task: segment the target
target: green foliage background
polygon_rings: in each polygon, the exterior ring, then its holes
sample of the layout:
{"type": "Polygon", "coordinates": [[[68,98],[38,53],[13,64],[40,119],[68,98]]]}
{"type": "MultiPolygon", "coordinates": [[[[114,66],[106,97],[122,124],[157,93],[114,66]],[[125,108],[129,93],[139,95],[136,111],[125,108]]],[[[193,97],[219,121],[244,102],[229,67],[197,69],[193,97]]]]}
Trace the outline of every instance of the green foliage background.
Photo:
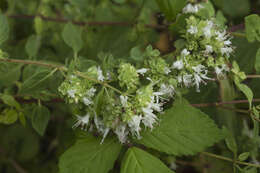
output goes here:
{"type": "MultiPolygon", "coordinates": [[[[202,12],[202,16],[216,16],[220,24],[227,24],[233,35],[232,42],[236,49],[232,57],[239,65],[241,71],[254,76],[249,78],[242,84],[236,84],[229,80],[222,80],[218,82],[211,82],[201,88],[201,92],[197,92],[193,89],[183,91],[183,98],[175,101],[173,105],[163,115],[160,125],[152,131],[147,130],[142,134],[143,138],[128,146],[120,144],[114,137],[108,137],[102,146],[98,137],[87,134],[78,129],[74,130],[71,128],[75,119],[72,115],[73,107],[67,104],[61,99],[57,89],[63,80],[63,74],[56,71],[59,69],[32,65],[14,64],[0,61],[0,173],[26,172],[51,173],[106,173],[173,172],[172,167],[179,166],[174,171],[179,173],[192,172],[226,173],[233,172],[257,173],[260,159],[259,151],[260,143],[258,121],[251,119],[248,110],[248,103],[206,106],[195,108],[197,104],[204,103],[227,102],[234,100],[247,100],[252,101],[252,97],[260,98],[259,76],[260,70],[260,0],[213,0],[205,2],[208,8],[202,12]],[[255,165],[240,165],[239,161],[255,165]],[[225,158],[232,160],[226,163],[225,158]],[[237,162],[231,163],[234,158],[237,162]]],[[[80,62],[79,68],[83,70],[93,65],[111,61],[110,56],[119,59],[127,59],[137,63],[142,57],[141,51],[150,44],[159,49],[165,57],[173,56],[177,45],[175,41],[180,37],[179,29],[183,27],[183,18],[178,15],[187,2],[183,0],[32,0],[19,1],[15,0],[0,0],[0,58],[7,56],[11,59],[41,61],[47,62],[52,66],[69,65],[71,60],[77,55],[80,62]]]]}

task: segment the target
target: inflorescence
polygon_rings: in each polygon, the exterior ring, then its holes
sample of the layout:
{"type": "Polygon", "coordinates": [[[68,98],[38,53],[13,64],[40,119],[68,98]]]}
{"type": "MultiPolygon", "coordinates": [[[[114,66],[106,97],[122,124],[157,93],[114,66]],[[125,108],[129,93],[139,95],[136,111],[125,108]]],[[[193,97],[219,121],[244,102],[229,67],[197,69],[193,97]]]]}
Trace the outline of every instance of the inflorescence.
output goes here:
{"type": "Polygon", "coordinates": [[[121,62],[108,73],[117,76],[113,79],[106,77],[100,66],[91,66],[84,74],[96,80],[91,81],[72,74],[71,73],[58,89],[68,102],[78,106],[78,111],[77,120],[73,127],[80,127],[84,130],[92,131],[95,130],[103,135],[102,143],[110,131],[116,134],[120,142],[124,143],[128,141],[130,136],[136,137],[137,139],[141,138],[140,132],[144,129],[153,129],[159,122],[158,114],[162,113],[165,104],[172,100],[180,88],[184,88],[195,87],[198,92],[200,91],[200,85],[205,84],[215,76],[219,77],[223,77],[231,70],[228,65],[230,56],[233,50],[229,34],[217,25],[214,18],[206,21],[195,15],[204,6],[188,4],[183,10],[183,13],[191,15],[186,20],[186,28],[183,32],[182,36],[183,46],[176,50],[179,54],[169,62],[162,58],[158,50],[153,50],[151,46],[146,47],[144,59],[141,68],[140,68],[128,62],[121,62]],[[121,95],[110,88],[102,86],[102,82],[111,83],[122,91],[121,95]]]}

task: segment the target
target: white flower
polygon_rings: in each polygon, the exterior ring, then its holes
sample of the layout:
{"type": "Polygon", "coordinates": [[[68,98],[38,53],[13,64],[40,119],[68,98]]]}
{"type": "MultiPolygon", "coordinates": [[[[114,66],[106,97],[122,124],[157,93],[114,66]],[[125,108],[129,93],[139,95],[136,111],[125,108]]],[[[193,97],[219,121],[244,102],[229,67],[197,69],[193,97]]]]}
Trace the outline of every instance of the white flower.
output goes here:
{"type": "Polygon", "coordinates": [[[175,91],[173,86],[171,85],[162,84],[160,87],[159,92],[163,93],[163,95],[169,95],[171,98],[174,94],[174,90],[175,91]]]}
{"type": "Polygon", "coordinates": [[[93,101],[86,97],[83,97],[83,103],[87,106],[93,104],[93,101]]]}
{"type": "Polygon", "coordinates": [[[71,127],[74,128],[81,126],[82,129],[86,130],[86,126],[88,125],[90,116],[91,115],[87,114],[86,115],[82,117],[82,116],[75,115],[77,116],[77,118],[76,123],[71,127]]]}
{"type": "Polygon", "coordinates": [[[106,78],[107,80],[111,80],[112,76],[111,78],[111,73],[109,72],[106,73],[106,78]]]}
{"type": "Polygon", "coordinates": [[[183,61],[181,60],[177,60],[179,61],[175,61],[172,66],[173,69],[176,69],[181,70],[184,66],[183,61]]]}
{"type": "Polygon", "coordinates": [[[228,72],[230,70],[226,64],[222,64],[220,68],[219,67],[215,67],[215,72],[217,75],[218,76],[223,76],[224,72],[228,72]]]}
{"type": "Polygon", "coordinates": [[[183,75],[182,80],[182,81],[186,87],[187,87],[191,86],[192,82],[192,75],[190,74],[185,74],[187,75],[183,75]]]}
{"type": "Polygon", "coordinates": [[[74,98],[75,98],[76,90],[74,89],[70,89],[72,90],[68,90],[67,93],[69,96],[69,97],[74,98]]]}
{"type": "Polygon", "coordinates": [[[130,127],[132,134],[136,134],[136,135],[139,140],[140,136],[139,131],[141,130],[140,125],[141,119],[142,121],[142,116],[138,116],[137,115],[133,116],[131,120],[128,122],[128,126],[130,127]]]}
{"type": "Polygon", "coordinates": [[[139,74],[143,75],[150,69],[144,68],[140,68],[142,69],[138,69],[137,72],[137,73],[141,73],[139,74]]]}
{"type": "Polygon", "coordinates": [[[200,83],[203,82],[205,84],[207,83],[202,79],[212,80],[212,79],[206,76],[208,71],[205,66],[204,66],[200,64],[194,67],[191,68],[193,69],[195,73],[194,74],[194,85],[195,85],[198,92],[200,91],[199,88],[200,83]]]}
{"type": "Polygon", "coordinates": [[[203,65],[200,64],[194,67],[191,68],[197,73],[201,73],[203,72],[207,73],[206,67],[203,65]]]}
{"type": "Polygon", "coordinates": [[[228,45],[228,46],[232,44],[233,43],[229,40],[225,40],[227,41],[224,41],[224,45],[228,45]]]}
{"type": "Polygon", "coordinates": [[[123,107],[126,107],[127,105],[128,96],[126,96],[120,95],[120,100],[123,107]]]}
{"type": "Polygon", "coordinates": [[[212,53],[213,51],[213,47],[209,45],[206,45],[206,48],[205,53],[208,54],[212,53]]]}
{"type": "Polygon", "coordinates": [[[105,128],[103,132],[103,135],[102,139],[100,143],[101,145],[104,141],[104,140],[108,134],[110,130],[109,128],[105,128]]]}
{"type": "Polygon", "coordinates": [[[214,25],[212,21],[207,21],[207,26],[206,26],[203,28],[203,32],[206,38],[210,38],[212,36],[211,31],[211,30],[213,26],[214,25]]]}
{"type": "Polygon", "coordinates": [[[217,37],[216,39],[219,41],[223,41],[226,40],[226,39],[228,35],[227,35],[225,30],[222,32],[217,31],[214,33],[218,36],[217,37]]]}
{"type": "Polygon", "coordinates": [[[196,34],[198,31],[197,27],[195,26],[190,26],[190,28],[186,31],[191,34],[196,34]]]}
{"type": "Polygon", "coordinates": [[[93,97],[95,95],[96,89],[93,87],[89,89],[86,94],[88,97],[93,97]]]}
{"type": "Polygon", "coordinates": [[[220,48],[222,49],[220,50],[222,55],[227,54],[225,55],[230,56],[230,53],[234,52],[232,51],[234,50],[230,47],[222,47],[224,48],[220,48]]]}
{"type": "Polygon", "coordinates": [[[153,124],[156,122],[157,118],[157,117],[153,112],[152,108],[146,107],[147,108],[142,108],[142,110],[144,114],[144,116],[142,120],[143,124],[147,127],[151,128],[151,129],[153,128],[153,124]]]}
{"type": "Polygon", "coordinates": [[[200,10],[199,9],[203,8],[203,6],[199,4],[197,4],[193,5],[189,3],[189,4],[186,5],[183,9],[183,13],[196,13],[200,10]]]}
{"type": "Polygon", "coordinates": [[[182,50],[181,55],[184,57],[189,55],[190,53],[186,48],[182,50]]]}
{"type": "Polygon", "coordinates": [[[99,82],[100,81],[104,81],[105,77],[104,78],[102,70],[99,65],[97,69],[98,77],[99,82]]]}
{"type": "Polygon", "coordinates": [[[169,74],[171,72],[170,68],[166,67],[164,69],[165,74],[169,74]]]}
{"type": "Polygon", "coordinates": [[[127,139],[127,136],[129,132],[127,130],[125,125],[119,125],[114,131],[118,138],[121,143],[125,143],[127,139]]]}
{"type": "Polygon", "coordinates": [[[183,81],[182,76],[178,76],[177,79],[178,83],[181,83],[183,81]]]}

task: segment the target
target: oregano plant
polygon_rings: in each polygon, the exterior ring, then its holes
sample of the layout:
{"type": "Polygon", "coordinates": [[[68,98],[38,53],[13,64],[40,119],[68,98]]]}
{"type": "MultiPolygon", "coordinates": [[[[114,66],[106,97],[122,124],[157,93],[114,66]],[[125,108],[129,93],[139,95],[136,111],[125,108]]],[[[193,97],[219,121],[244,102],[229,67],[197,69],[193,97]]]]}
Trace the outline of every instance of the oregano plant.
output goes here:
{"type": "Polygon", "coordinates": [[[260,108],[258,104],[260,60],[260,19],[259,14],[260,3],[247,0],[228,0],[224,1],[210,0],[112,0],[108,1],[80,0],[71,1],[29,0],[25,2],[4,0],[0,7],[0,153],[0,172],[7,173],[17,172],[22,173],[36,172],[65,173],[77,172],[84,173],[144,173],[224,172],[259,173],[260,161],[259,113],[260,108]]]}

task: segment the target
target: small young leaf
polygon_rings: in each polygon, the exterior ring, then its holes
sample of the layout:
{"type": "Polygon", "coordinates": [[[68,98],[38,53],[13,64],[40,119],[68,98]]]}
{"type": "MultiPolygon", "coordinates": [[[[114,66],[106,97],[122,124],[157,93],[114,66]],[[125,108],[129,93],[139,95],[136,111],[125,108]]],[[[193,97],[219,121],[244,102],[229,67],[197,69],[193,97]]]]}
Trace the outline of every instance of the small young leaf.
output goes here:
{"type": "Polygon", "coordinates": [[[251,109],[253,97],[253,93],[251,89],[246,85],[241,83],[238,83],[236,80],[235,83],[237,87],[238,87],[240,91],[242,91],[247,98],[249,102],[249,106],[251,109]]]}
{"type": "Polygon", "coordinates": [[[164,163],[157,158],[145,151],[135,147],[131,148],[129,148],[124,157],[121,167],[120,173],[173,173],[164,163]]]}
{"type": "Polygon", "coordinates": [[[30,58],[32,58],[36,56],[40,47],[41,39],[40,41],[40,36],[32,35],[31,35],[28,39],[26,43],[26,51],[30,58]]]}
{"type": "Polygon", "coordinates": [[[67,150],[60,158],[59,165],[60,173],[71,173],[75,172],[86,173],[106,173],[111,169],[113,168],[114,163],[118,156],[121,149],[121,145],[118,142],[116,138],[106,138],[106,140],[101,145],[100,143],[101,139],[88,135],[85,139],[82,139],[76,142],[76,144],[67,150]]]}
{"type": "Polygon", "coordinates": [[[7,125],[15,123],[18,117],[18,115],[17,111],[16,111],[13,109],[5,109],[1,114],[3,115],[0,115],[0,123],[6,124],[7,125]]]}
{"type": "Polygon", "coordinates": [[[255,64],[255,68],[256,72],[260,73],[260,48],[257,50],[255,64]]]}
{"type": "Polygon", "coordinates": [[[215,124],[206,114],[195,108],[189,105],[187,101],[183,99],[178,99],[180,100],[175,100],[173,107],[169,109],[161,116],[160,125],[156,127],[153,131],[147,131],[142,134],[143,138],[141,140],[135,141],[149,147],[165,153],[176,155],[192,155],[197,153],[212,145],[222,139],[223,137],[221,130],[217,128],[215,124]]]}
{"type": "Polygon", "coordinates": [[[249,157],[250,153],[249,152],[245,152],[241,154],[238,156],[238,158],[240,161],[244,161],[249,157]]]}
{"type": "Polygon", "coordinates": [[[160,9],[165,15],[167,19],[167,20],[171,21],[175,19],[178,13],[180,13],[185,5],[187,1],[188,0],[156,0],[157,3],[160,9]]]}
{"type": "Polygon", "coordinates": [[[0,95],[0,99],[6,104],[12,107],[14,107],[19,110],[21,109],[21,107],[19,103],[10,95],[5,94],[1,94],[3,95],[0,95]]]}
{"type": "Polygon", "coordinates": [[[225,140],[225,142],[229,150],[233,152],[235,155],[237,152],[237,146],[236,141],[234,137],[229,130],[225,127],[224,126],[223,131],[226,137],[225,140]]]}
{"type": "Polygon", "coordinates": [[[81,31],[78,27],[71,23],[67,23],[64,28],[62,34],[63,39],[68,46],[72,48],[75,53],[76,53],[82,48],[83,44],[83,42],[81,38],[81,31]]]}
{"type": "Polygon", "coordinates": [[[47,107],[43,106],[38,106],[34,108],[32,116],[32,125],[35,130],[42,136],[43,136],[46,128],[48,124],[50,117],[50,113],[47,107]]]}
{"type": "Polygon", "coordinates": [[[260,41],[260,17],[258,15],[254,14],[253,14],[251,15],[250,15],[246,17],[245,18],[245,22],[246,36],[249,42],[254,42],[256,40],[260,41]]]}
{"type": "Polygon", "coordinates": [[[1,25],[0,30],[0,45],[5,42],[8,38],[9,34],[9,25],[6,17],[2,14],[0,14],[0,27],[1,25]]]}

